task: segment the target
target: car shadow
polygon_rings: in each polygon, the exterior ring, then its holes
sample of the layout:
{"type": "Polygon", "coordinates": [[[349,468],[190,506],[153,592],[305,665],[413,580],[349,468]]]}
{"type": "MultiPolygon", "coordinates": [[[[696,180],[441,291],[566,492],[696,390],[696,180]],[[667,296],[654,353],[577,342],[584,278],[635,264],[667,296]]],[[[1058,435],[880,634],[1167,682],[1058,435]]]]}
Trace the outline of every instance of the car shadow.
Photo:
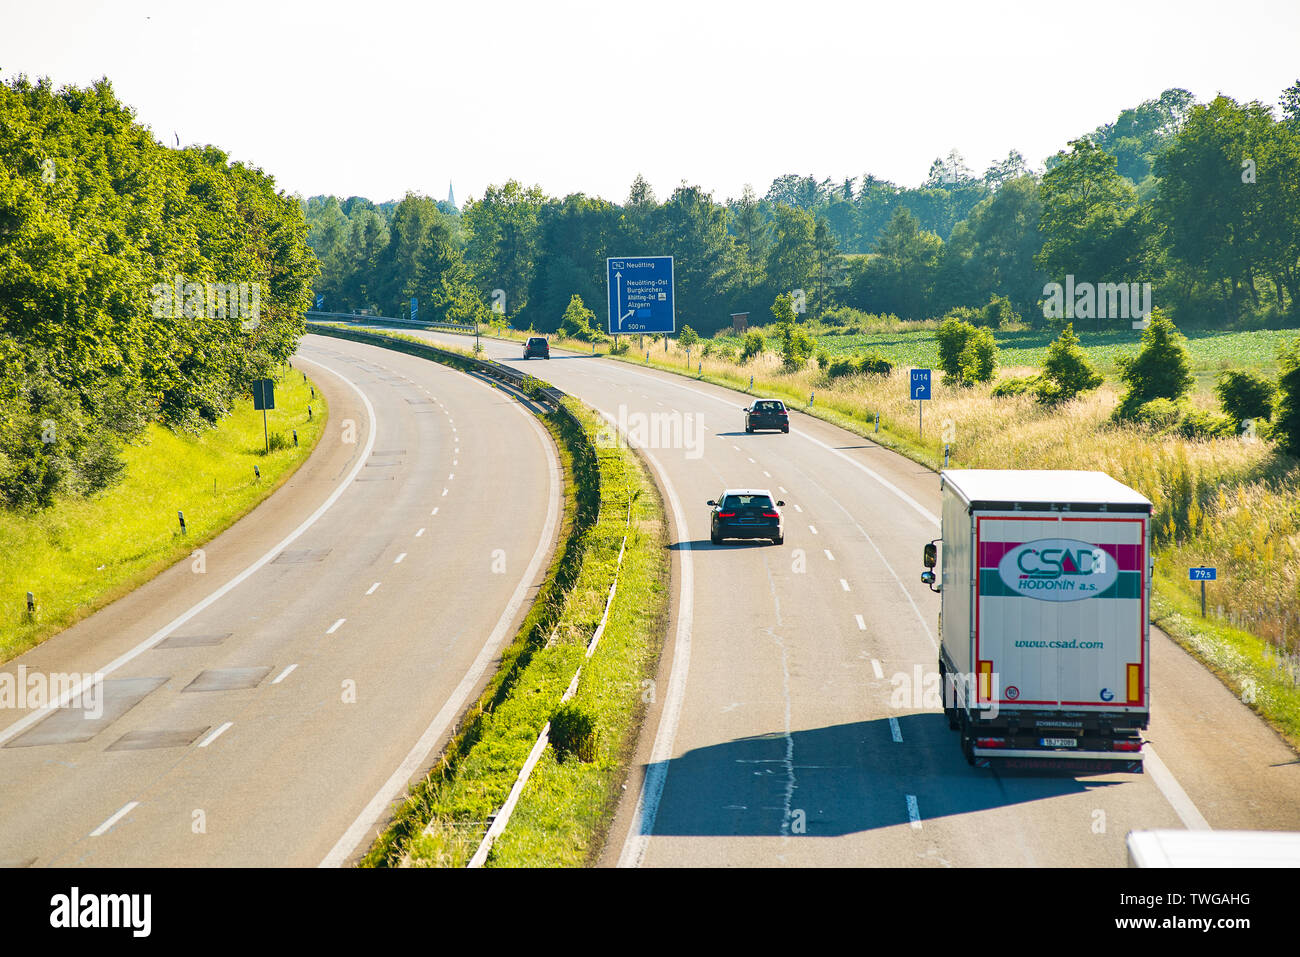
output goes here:
{"type": "Polygon", "coordinates": [[[773,547],[769,539],[726,539],[723,543],[714,545],[710,540],[701,539],[687,542],[677,542],[669,545],[668,550],[679,551],[687,550],[698,551],[721,550],[732,550],[740,548],[758,548],[773,547]]]}
{"type": "Polygon", "coordinates": [[[649,834],[693,836],[776,836],[789,832],[794,812],[802,811],[800,823],[807,837],[835,837],[911,823],[908,797],[913,797],[922,821],[1059,798],[1122,783],[1115,780],[1090,780],[1057,772],[1008,772],[973,768],[962,758],[956,733],[949,730],[943,714],[925,712],[895,716],[903,744],[896,742],[888,718],[793,731],[788,737],[780,731],[699,748],[654,766],[666,772],[663,793],[649,834]]]}

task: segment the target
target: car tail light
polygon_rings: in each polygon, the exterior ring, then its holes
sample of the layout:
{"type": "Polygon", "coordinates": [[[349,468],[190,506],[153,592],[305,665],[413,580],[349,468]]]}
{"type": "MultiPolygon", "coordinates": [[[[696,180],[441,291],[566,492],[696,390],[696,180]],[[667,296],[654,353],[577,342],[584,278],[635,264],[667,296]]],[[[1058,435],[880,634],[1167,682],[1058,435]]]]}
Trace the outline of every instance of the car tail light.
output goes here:
{"type": "Polygon", "coordinates": [[[719,518],[726,518],[735,517],[736,513],[734,512],[719,512],[718,515],[719,518]]]}
{"type": "Polygon", "coordinates": [[[1002,748],[1006,747],[1006,738],[996,737],[975,738],[975,746],[983,748],[1002,748]]]}
{"type": "Polygon", "coordinates": [[[762,517],[769,518],[780,518],[779,513],[775,512],[764,511],[762,514],[762,517]]]}
{"type": "Polygon", "coordinates": [[[1142,750],[1142,742],[1139,740],[1118,740],[1113,742],[1113,749],[1117,751],[1136,752],[1142,750]]]}
{"type": "Polygon", "coordinates": [[[781,410],[778,414],[783,417],[788,417],[788,412],[784,410],[781,410]]]}

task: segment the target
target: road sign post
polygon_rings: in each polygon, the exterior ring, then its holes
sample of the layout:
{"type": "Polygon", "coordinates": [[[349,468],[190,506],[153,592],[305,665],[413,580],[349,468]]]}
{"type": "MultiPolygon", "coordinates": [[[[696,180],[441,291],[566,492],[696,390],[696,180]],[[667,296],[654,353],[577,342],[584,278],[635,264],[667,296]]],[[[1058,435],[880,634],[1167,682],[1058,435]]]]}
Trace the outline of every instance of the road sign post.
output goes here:
{"type": "Polygon", "coordinates": [[[616,336],[621,333],[662,333],[666,336],[676,332],[673,267],[673,257],[668,256],[607,258],[608,300],[608,334],[616,336]]]}
{"type": "Polygon", "coordinates": [[[919,437],[923,437],[923,424],[922,407],[923,400],[931,399],[931,369],[912,369],[910,375],[910,398],[918,401],[918,429],[919,437]]]}
{"type": "Polygon", "coordinates": [[[1217,581],[1217,567],[1190,567],[1189,572],[1189,581],[1200,581],[1201,591],[1201,617],[1206,618],[1206,581],[1217,581]]]}
{"type": "Polygon", "coordinates": [[[265,450],[269,455],[269,432],[267,422],[267,410],[275,409],[274,392],[274,379],[260,379],[254,381],[252,390],[255,410],[262,410],[264,414],[264,430],[265,450]]]}

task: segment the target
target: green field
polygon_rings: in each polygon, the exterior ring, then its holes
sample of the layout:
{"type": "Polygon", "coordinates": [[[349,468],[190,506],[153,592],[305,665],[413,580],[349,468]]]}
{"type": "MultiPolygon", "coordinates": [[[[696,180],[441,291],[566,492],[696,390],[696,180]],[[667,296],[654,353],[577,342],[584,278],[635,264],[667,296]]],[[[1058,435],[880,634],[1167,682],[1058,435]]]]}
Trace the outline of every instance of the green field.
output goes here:
{"type": "Polygon", "coordinates": [[[267,416],[271,434],[280,433],[288,445],[265,455],[262,413],[253,411],[251,398],[242,398],[219,426],[196,435],[172,432],[151,424],[140,443],[124,449],[126,468],[122,483],[88,499],[66,499],[43,511],[0,511],[0,662],[10,660],[51,635],[122,596],[216,536],[273,491],[306,459],[322,434],[329,413],[325,400],[299,372],[285,369],[276,388],[276,409],[267,416]],[[24,599],[30,590],[36,597],[36,614],[28,616],[24,599]],[[188,533],[180,534],[177,511],[183,511],[188,533]],[[293,447],[292,430],[298,431],[299,447],[293,447]],[[254,465],[261,470],[261,480],[254,478],[254,465]]]}

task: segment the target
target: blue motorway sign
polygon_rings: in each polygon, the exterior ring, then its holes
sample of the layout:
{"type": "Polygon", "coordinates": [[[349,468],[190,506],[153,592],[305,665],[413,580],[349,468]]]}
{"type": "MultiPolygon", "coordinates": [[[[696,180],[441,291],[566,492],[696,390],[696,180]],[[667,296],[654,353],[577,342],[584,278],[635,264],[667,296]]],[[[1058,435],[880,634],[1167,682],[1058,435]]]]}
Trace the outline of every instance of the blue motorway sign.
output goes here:
{"type": "Polygon", "coordinates": [[[412,321],[417,320],[418,314],[418,300],[416,297],[412,297],[410,301],[410,317],[412,321]]]}
{"type": "Polygon", "coordinates": [[[1217,567],[1191,567],[1189,570],[1189,580],[1194,581],[1213,581],[1217,580],[1217,567]]]}
{"type": "Polygon", "coordinates": [[[607,262],[609,316],[607,330],[610,334],[647,333],[672,333],[676,332],[674,302],[673,257],[669,256],[651,257],[609,258],[607,262]]]}
{"type": "Polygon", "coordinates": [[[915,400],[920,399],[931,399],[931,369],[912,369],[910,375],[910,398],[915,400]]]}

